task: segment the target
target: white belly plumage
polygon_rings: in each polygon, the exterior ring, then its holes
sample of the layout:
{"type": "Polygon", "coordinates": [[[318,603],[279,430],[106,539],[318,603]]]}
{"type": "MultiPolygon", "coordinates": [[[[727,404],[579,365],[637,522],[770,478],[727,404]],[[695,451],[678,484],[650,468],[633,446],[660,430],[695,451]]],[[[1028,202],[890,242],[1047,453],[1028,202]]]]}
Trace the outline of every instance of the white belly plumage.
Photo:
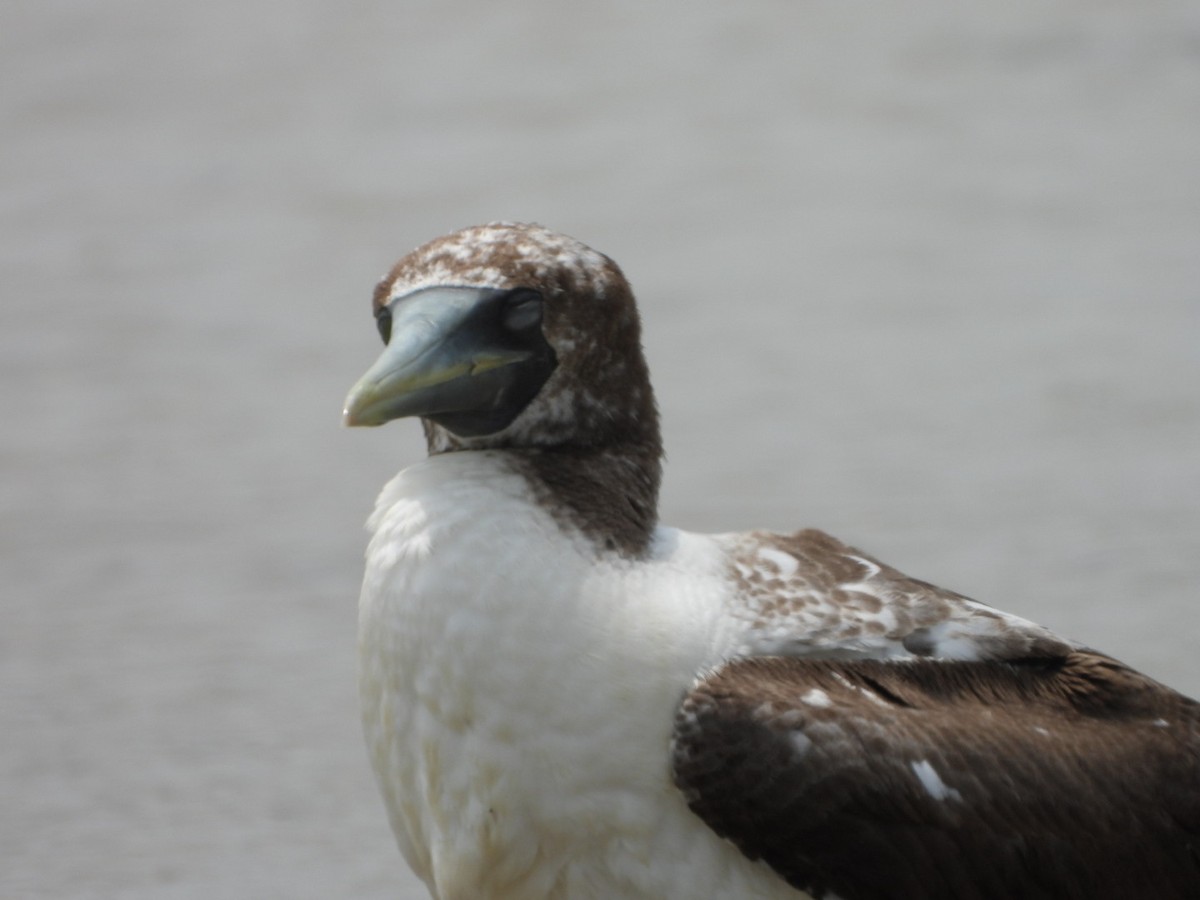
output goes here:
{"type": "Polygon", "coordinates": [[[531,497],[525,482],[492,453],[442,454],[409,468],[385,487],[375,511],[360,609],[360,686],[367,744],[397,840],[406,859],[440,900],[499,898],[801,898],[763,864],[750,862],[693,815],[669,779],[668,748],[674,708],[694,675],[723,656],[722,593],[725,583],[711,538],[662,529],[650,562],[598,564],[586,540],[569,538],[531,497]]]}

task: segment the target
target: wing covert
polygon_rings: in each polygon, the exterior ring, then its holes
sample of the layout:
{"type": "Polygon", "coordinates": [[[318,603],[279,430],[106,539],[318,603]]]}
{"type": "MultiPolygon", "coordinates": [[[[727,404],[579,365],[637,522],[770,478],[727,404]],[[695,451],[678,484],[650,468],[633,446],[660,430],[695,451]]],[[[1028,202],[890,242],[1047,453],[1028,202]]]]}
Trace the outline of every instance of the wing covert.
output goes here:
{"type": "Polygon", "coordinates": [[[735,656],[775,655],[839,659],[932,657],[968,660],[1063,656],[1073,646],[1040,625],[907,575],[822,532],[810,529],[786,535],[763,531],[725,535],[734,589],[728,614],[738,625],[742,639],[735,656]]]}

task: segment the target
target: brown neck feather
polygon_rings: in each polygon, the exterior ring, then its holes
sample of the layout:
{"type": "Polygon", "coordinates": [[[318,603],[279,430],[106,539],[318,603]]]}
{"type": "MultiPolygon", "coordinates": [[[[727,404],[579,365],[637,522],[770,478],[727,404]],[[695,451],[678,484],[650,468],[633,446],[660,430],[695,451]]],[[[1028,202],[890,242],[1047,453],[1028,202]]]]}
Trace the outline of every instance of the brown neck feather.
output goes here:
{"type": "Polygon", "coordinates": [[[638,559],[646,555],[657,523],[657,503],[661,474],[660,450],[656,447],[626,445],[590,450],[563,448],[526,451],[516,454],[519,469],[526,475],[535,491],[544,496],[562,526],[580,530],[604,551],[638,559]]]}

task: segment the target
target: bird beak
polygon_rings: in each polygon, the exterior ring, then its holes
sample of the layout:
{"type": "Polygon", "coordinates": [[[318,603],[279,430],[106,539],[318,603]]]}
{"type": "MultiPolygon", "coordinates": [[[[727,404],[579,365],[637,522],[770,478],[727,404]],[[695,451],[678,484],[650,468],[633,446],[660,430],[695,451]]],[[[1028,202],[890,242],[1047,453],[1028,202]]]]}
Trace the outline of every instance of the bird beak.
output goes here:
{"type": "Polygon", "coordinates": [[[391,338],[382,355],[352,388],[345,403],[343,421],[346,426],[375,426],[405,416],[436,416],[489,408],[495,403],[498,387],[496,371],[531,358],[528,350],[494,339],[497,329],[493,307],[505,292],[489,289],[440,287],[421,290],[393,301],[389,307],[392,315],[391,338]]]}

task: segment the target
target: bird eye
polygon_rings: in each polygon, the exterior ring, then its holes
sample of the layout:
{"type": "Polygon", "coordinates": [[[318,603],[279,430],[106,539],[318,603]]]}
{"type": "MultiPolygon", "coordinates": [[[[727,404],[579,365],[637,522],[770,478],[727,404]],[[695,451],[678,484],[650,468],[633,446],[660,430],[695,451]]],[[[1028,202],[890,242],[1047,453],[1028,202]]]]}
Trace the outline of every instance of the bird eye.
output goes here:
{"type": "Polygon", "coordinates": [[[392,325],[392,315],[390,309],[385,306],[380,306],[375,313],[376,324],[383,341],[386,345],[390,342],[390,338],[392,325]]]}
{"type": "Polygon", "coordinates": [[[525,289],[520,289],[511,293],[506,299],[506,303],[503,313],[503,324],[509,331],[523,331],[540,326],[542,319],[542,298],[536,291],[525,289]]]}

